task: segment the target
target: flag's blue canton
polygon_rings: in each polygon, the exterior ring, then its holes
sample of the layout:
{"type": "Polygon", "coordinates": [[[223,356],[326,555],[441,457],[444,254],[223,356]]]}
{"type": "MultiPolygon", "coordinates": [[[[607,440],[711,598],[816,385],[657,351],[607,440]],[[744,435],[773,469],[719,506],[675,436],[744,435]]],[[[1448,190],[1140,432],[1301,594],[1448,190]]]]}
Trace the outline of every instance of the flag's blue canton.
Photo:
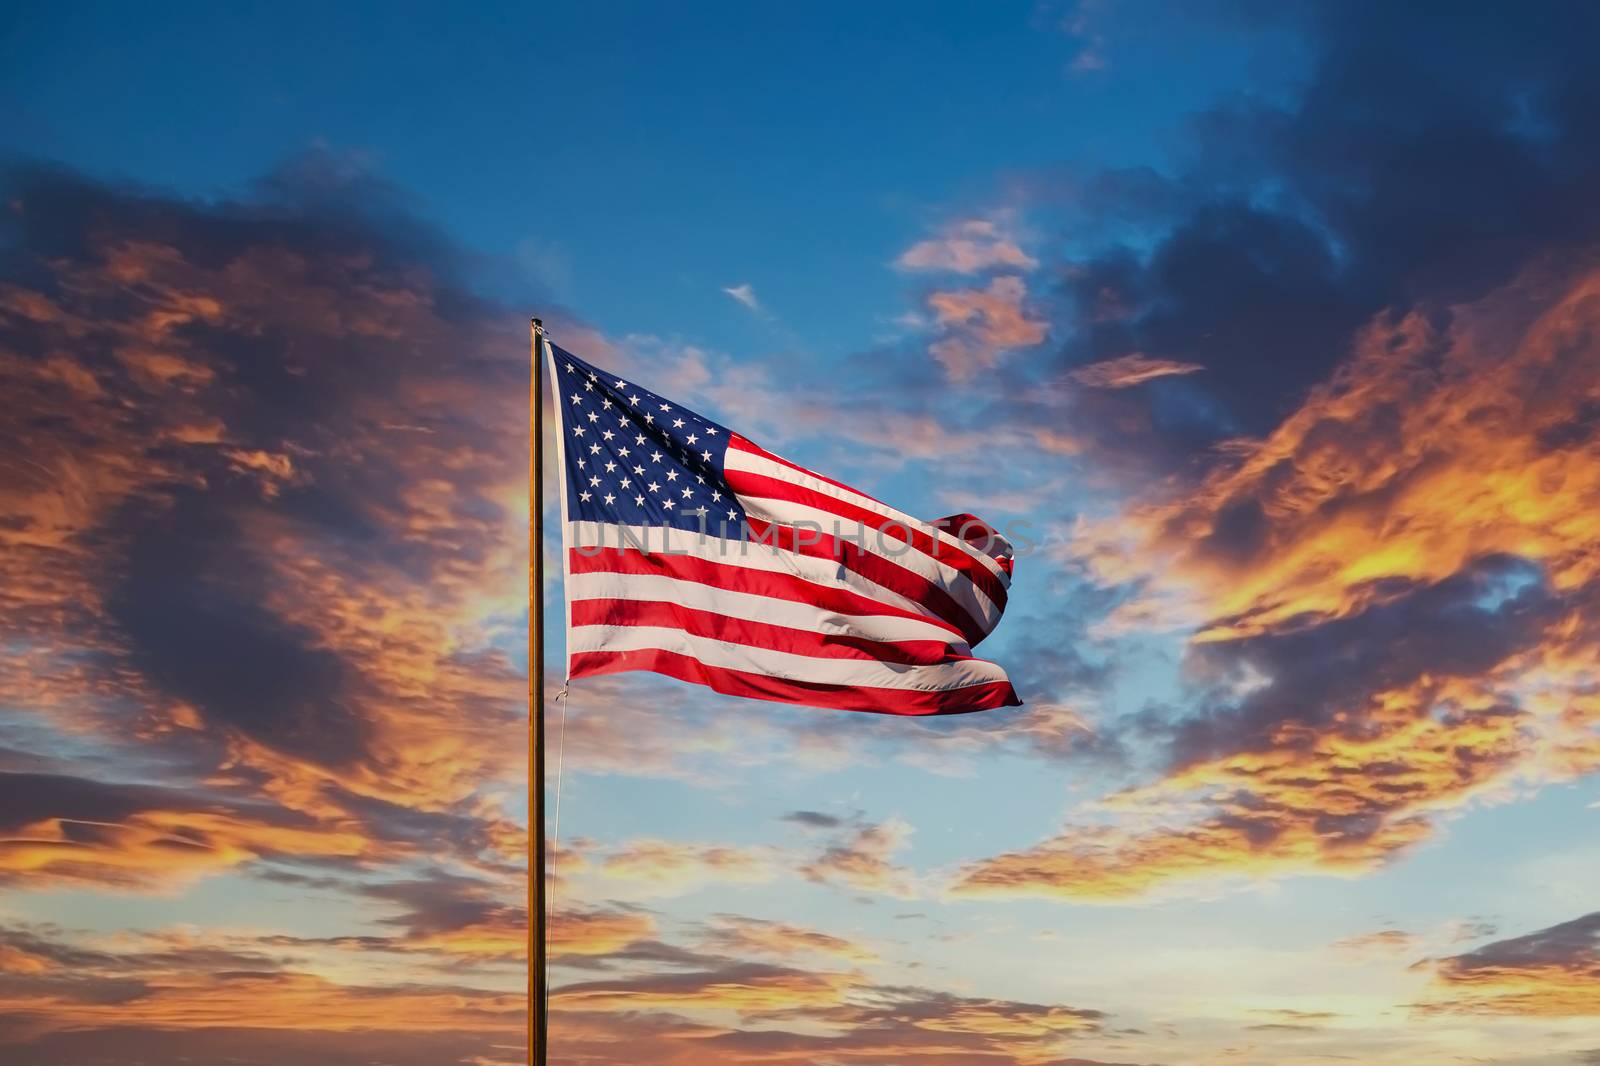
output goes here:
{"type": "Polygon", "coordinates": [[[555,386],[566,464],[568,518],[572,520],[705,531],[715,535],[738,535],[746,516],[723,477],[728,429],[609,372],[602,371],[552,344],[555,386]]]}

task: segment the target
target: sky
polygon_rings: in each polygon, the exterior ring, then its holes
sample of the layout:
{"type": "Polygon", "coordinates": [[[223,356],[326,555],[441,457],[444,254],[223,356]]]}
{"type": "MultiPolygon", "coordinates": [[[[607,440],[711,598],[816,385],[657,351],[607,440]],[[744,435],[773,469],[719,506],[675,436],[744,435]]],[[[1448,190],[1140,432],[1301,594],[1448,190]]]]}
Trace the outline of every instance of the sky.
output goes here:
{"type": "MultiPolygon", "coordinates": [[[[525,1060],[528,317],[541,315],[557,344],[787,456],[924,518],[969,511],[1021,535],[1007,615],[978,653],[1007,667],[1023,707],[914,720],[738,700],[644,673],[562,682],[560,627],[547,646],[553,1063],[1301,1066],[1323,1062],[1593,1066],[1600,1054],[1600,303],[1600,78],[1589,56],[1598,16],[1582,4],[1082,3],[805,5],[12,5],[0,23],[0,727],[0,1047],[8,1064],[301,1061],[309,1066],[505,1066],[525,1060]]],[[[560,542],[546,536],[546,611],[561,617],[560,542]]]]}

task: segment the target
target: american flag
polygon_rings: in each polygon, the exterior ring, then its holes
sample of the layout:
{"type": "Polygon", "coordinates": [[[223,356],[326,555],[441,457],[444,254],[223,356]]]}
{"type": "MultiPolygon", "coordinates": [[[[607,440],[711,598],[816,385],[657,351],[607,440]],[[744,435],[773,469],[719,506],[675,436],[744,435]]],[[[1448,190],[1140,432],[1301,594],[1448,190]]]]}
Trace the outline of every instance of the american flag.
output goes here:
{"type": "Polygon", "coordinates": [[[569,679],[632,670],[658,672],[727,694],[815,706],[904,715],[951,714],[1021,704],[1003,668],[970,653],[995,627],[1005,607],[1013,562],[1010,544],[970,514],[922,522],[835,481],[780,458],[723,426],[546,342],[546,360],[554,390],[561,473],[569,679]]]}

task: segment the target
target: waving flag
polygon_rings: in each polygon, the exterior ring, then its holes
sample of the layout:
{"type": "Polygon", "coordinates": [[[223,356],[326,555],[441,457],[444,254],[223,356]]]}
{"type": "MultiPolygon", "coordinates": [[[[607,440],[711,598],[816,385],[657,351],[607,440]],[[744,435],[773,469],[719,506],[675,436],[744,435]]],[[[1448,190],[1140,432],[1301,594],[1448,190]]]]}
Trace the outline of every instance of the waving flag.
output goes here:
{"type": "Polygon", "coordinates": [[[908,715],[960,713],[1020,704],[1005,671],[970,651],[995,628],[1005,607],[1013,562],[1011,547],[997,532],[969,514],[921,522],[864,494],[778,457],[725,427],[547,343],[548,375],[555,388],[560,451],[569,679],[630,670],[654,671],[736,696],[861,711],[908,715]]]}

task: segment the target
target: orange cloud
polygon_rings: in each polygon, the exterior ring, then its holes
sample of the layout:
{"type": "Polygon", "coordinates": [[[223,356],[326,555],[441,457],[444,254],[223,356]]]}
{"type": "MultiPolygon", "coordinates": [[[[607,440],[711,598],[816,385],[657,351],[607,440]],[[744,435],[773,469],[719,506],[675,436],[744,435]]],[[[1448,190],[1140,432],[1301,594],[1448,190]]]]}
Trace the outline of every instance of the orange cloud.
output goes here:
{"type": "Polygon", "coordinates": [[[825,972],[809,972],[755,964],[739,964],[717,972],[656,975],[651,977],[576,983],[557,988],[552,995],[552,1010],[598,1012],[669,1009],[678,1010],[730,1011],[740,1014],[766,1014],[825,1009],[843,1003],[846,992],[864,985],[860,975],[825,972]]]}
{"type": "Polygon", "coordinates": [[[992,220],[970,219],[953,224],[939,237],[921,241],[905,251],[895,263],[899,268],[909,270],[937,270],[965,274],[971,274],[998,267],[1008,267],[1029,271],[1038,265],[1036,260],[1029,256],[992,220]]]}
{"type": "Polygon", "coordinates": [[[565,908],[552,914],[548,927],[548,948],[552,956],[568,955],[601,956],[612,954],[637,941],[654,936],[657,931],[657,922],[649,914],[635,911],[565,908]]]}
{"type": "Polygon", "coordinates": [[[1428,999],[1414,1007],[1423,1015],[1473,1014],[1530,1017],[1600,1017],[1600,912],[1521,937],[1495,943],[1464,955],[1449,957],[1430,964],[1435,974],[1428,999]]]}
{"type": "Polygon", "coordinates": [[[705,938],[706,947],[741,957],[752,955],[786,959],[807,955],[821,955],[865,965],[879,960],[872,950],[842,938],[788,923],[768,921],[730,915],[719,915],[712,920],[711,928],[705,938]]]}
{"type": "Polygon", "coordinates": [[[1030,316],[1024,307],[1027,290],[1022,278],[1013,276],[995,277],[985,288],[931,293],[927,299],[939,325],[947,334],[930,346],[930,352],[944,367],[948,376],[955,381],[968,381],[994,366],[1006,350],[1033,345],[1043,341],[1048,325],[1042,320],[1030,316]]]}
{"type": "Polygon", "coordinates": [[[861,891],[885,894],[905,899],[915,898],[920,892],[912,871],[893,863],[891,856],[906,846],[913,828],[901,818],[891,818],[881,823],[861,826],[848,833],[845,838],[824,850],[822,854],[800,867],[800,872],[811,880],[838,884],[861,891]]]}
{"type": "Polygon", "coordinates": [[[1343,939],[1332,945],[1337,949],[1357,956],[1398,954],[1413,951],[1419,943],[1419,938],[1414,934],[1399,929],[1384,929],[1343,939]]]}
{"type": "Polygon", "coordinates": [[[369,1030],[420,1033],[461,1032],[516,1034],[524,1024],[524,1000],[519,991],[455,986],[345,984],[317,974],[291,971],[247,940],[242,950],[221,937],[174,932],[100,940],[61,933],[0,929],[7,958],[32,958],[33,964],[10,970],[0,989],[0,1016],[8,1020],[7,1039],[37,1040],[43,1034],[100,1029],[181,1031],[244,1025],[259,1030],[283,1029],[346,1032],[369,1030]]]}
{"type": "Polygon", "coordinates": [[[1151,359],[1139,353],[1127,355],[1082,366],[1068,374],[1071,380],[1088,387],[1111,389],[1129,388],[1162,377],[1190,374],[1205,369],[1201,365],[1166,359],[1151,359]]]}
{"type": "Polygon", "coordinates": [[[597,873],[608,879],[629,882],[641,893],[676,895],[713,883],[740,884],[762,884],[776,879],[782,871],[782,857],[773,849],[685,843],[646,838],[631,841],[610,852],[596,864],[597,873]]]}
{"type": "Polygon", "coordinates": [[[1600,325],[1600,272],[1562,281],[1546,271],[1441,319],[1423,311],[1385,316],[1372,324],[1348,363],[1267,437],[1233,442],[1196,486],[1134,507],[1111,523],[1083,525],[1073,554],[1104,581],[1133,591],[1109,628],[1192,629],[1188,674],[1216,709],[1175,725],[1174,767],[1163,779],[1112,797],[1088,813],[1115,816],[1112,825],[1073,825],[1041,845],[971,864],[958,875],[955,892],[1122,899],[1200,879],[1366,871],[1430,837],[1438,814],[1503,790],[1514,779],[1546,780],[1595,770],[1600,720],[1592,695],[1600,678],[1600,466],[1592,445],[1592,398],[1600,395],[1600,362],[1581,354],[1600,325]]]}
{"type": "Polygon", "coordinates": [[[60,731],[106,746],[155,740],[188,753],[187,784],[204,794],[256,799],[104,818],[47,811],[10,831],[0,864],[31,876],[152,885],[281,854],[373,861],[417,852],[422,825],[485,867],[521,862],[526,832],[507,811],[526,773],[522,673],[501,649],[523,607],[526,484],[518,467],[505,461],[525,432],[525,365],[496,334],[493,315],[372,224],[312,236],[287,207],[202,206],[85,188],[105,209],[60,224],[83,227],[78,253],[43,258],[26,285],[0,283],[0,382],[11,400],[0,413],[0,450],[13,457],[0,484],[0,634],[8,649],[0,674],[10,705],[60,731]]]}

